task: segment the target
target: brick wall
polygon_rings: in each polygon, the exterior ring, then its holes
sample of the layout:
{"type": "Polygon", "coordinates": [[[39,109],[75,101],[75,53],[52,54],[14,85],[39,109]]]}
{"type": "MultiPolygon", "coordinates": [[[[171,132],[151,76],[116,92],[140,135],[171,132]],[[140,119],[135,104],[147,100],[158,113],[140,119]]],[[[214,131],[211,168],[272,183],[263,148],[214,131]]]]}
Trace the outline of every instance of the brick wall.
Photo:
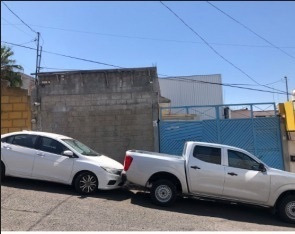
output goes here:
{"type": "Polygon", "coordinates": [[[3,82],[1,82],[1,134],[17,131],[24,130],[31,130],[31,116],[30,99],[27,91],[19,88],[13,88],[9,87],[3,82]]]}
{"type": "MultiPolygon", "coordinates": [[[[158,97],[159,87],[156,68],[143,68],[141,69],[129,69],[70,72],[62,74],[47,73],[39,75],[42,85],[39,89],[39,98],[40,106],[35,107],[38,113],[35,117],[38,123],[32,128],[44,131],[57,133],[69,136],[77,139],[99,152],[107,155],[123,163],[126,149],[139,149],[152,151],[157,150],[157,135],[152,122],[158,120],[158,97]]],[[[36,92],[32,92],[36,101],[36,92]]]]}

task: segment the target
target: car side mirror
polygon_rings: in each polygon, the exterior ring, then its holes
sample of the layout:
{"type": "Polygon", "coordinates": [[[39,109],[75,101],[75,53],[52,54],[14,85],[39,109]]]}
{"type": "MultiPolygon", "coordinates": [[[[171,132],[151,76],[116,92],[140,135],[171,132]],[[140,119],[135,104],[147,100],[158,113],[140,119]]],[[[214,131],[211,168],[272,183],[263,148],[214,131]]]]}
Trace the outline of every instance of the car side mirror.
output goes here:
{"type": "Polygon", "coordinates": [[[266,169],[263,163],[260,163],[259,165],[259,169],[258,167],[259,171],[264,172],[266,172],[266,169]]]}
{"type": "Polygon", "coordinates": [[[64,151],[63,151],[62,155],[70,157],[70,158],[74,157],[74,153],[72,151],[68,150],[64,151]]]}

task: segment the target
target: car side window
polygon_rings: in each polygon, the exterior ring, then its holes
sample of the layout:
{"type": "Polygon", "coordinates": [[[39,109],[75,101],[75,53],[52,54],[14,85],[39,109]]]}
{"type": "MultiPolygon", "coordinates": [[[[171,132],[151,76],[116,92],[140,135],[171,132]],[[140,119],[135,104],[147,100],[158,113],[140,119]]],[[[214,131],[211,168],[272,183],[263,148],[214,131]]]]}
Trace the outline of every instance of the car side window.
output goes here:
{"type": "Polygon", "coordinates": [[[5,143],[12,144],[13,138],[14,140],[14,135],[10,136],[9,136],[1,139],[1,142],[5,143]]]}
{"type": "Polygon", "coordinates": [[[239,168],[249,170],[254,170],[258,171],[259,169],[259,163],[247,155],[241,152],[232,150],[228,150],[228,163],[229,167],[239,168]]]}
{"type": "Polygon", "coordinates": [[[8,137],[6,140],[7,143],[24,147],[31,148],[35,148],[35,144],[38,137],[37,135],[19,134],[21,135],[16,135],[8,137]]]}
{"type": "Polygon", "coordinates": [[[193,153],[193,156],[198,159],[205,162],[214,164],[218,164],[221,165],[221,148],[210,147],[204,146],[195,146],[193,153]]]}
{"type": "Polygon", "coordinates": [[[14,138],[14,136],[9,136],[8,138],[7,136],[5,142],[9,144],[12,144],[12,142],[14,138]]]}
{"type": "Polygon", "coordinates": [[[62,155],[62,152],[66,150],[70,150],[68,148],[59,142],[51,138],[45,137],[41,137],[40,142],[38,146],[38,148],[39,150],[51,153],[62,155]]]}

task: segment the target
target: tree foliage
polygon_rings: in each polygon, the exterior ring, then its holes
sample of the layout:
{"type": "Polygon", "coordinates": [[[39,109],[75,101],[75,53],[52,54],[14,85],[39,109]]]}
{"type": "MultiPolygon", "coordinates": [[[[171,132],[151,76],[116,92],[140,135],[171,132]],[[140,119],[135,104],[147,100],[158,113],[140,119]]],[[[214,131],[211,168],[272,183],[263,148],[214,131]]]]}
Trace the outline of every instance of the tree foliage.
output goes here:
{"type": "Polygon", "coordinates": [[[10,82],[10,86],[13,87],[20,87],[22,83],[21,76],[19,73],[22,69],[23,70],[22,66],[16,64],[16,61],[11,57],[15,54],[14,53],[11,49],[11,48],[4,45],[1,45],[1,79],[7,80],[10,82]]]}

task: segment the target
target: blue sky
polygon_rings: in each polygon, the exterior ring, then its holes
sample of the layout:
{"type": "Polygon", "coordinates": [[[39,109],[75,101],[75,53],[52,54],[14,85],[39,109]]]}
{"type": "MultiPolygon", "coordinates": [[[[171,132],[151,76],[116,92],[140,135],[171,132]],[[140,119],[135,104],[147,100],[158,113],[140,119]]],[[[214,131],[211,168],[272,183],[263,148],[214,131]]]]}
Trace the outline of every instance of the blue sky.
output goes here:
{"type": "MultiPolygon", "coordinates": [[[[20,17],[35,30],[40,32],[44,40],[43,45],[43,50],[84,58],[125,67],[146,67],[156,65],[159,73],[174,76],[180,76],[210,74],[221,74],[224,83],[245,84],[256,85],[250,79],[221,59],[164,7],[158,1],[144,2],[89,2],[85,1],[69,2],[40,2],[36,1],[26,2],[9,2],[5,3],[20,17]],[[73,32],[48,28],[49,27],[96,33],[73,32]]],[[[271,47],[264,41],[221,13],[205,2],[176,2],[164,2],[213,46],[217,51],[260,83],[265,84],[280,81],[270,86],[285,91],[285,83],[279,80],[287,75],[289,83],[289,91],[295,88],[295,59],[288,56],[277,49],[271,47]]],[[[291,55],[295,58],[295,2],[211,2],[218,7],[265,38],[291,55]]],[[[1,3],[1,40],[32,47],[36,47],[35,42],[28,42],[35,38],[35,34],[25,26],[1,3]]],[[[286,96],[224,87],[224,103],[277,102],[282,102],[286,101],[286,96]]],[[[105,69],[109,67],[43,53],[41,66],[53,68],[76,69],[105,69]]],[[[36,52],[14,46],[15,60],[25,68],[25,73],[29,74],[35,72],[36,52]]],[[[246,86],[254,88],[266,89],[258,86],[246,86]]],[[[41,71],[53,71],[44,69],[41,71]]]]}

